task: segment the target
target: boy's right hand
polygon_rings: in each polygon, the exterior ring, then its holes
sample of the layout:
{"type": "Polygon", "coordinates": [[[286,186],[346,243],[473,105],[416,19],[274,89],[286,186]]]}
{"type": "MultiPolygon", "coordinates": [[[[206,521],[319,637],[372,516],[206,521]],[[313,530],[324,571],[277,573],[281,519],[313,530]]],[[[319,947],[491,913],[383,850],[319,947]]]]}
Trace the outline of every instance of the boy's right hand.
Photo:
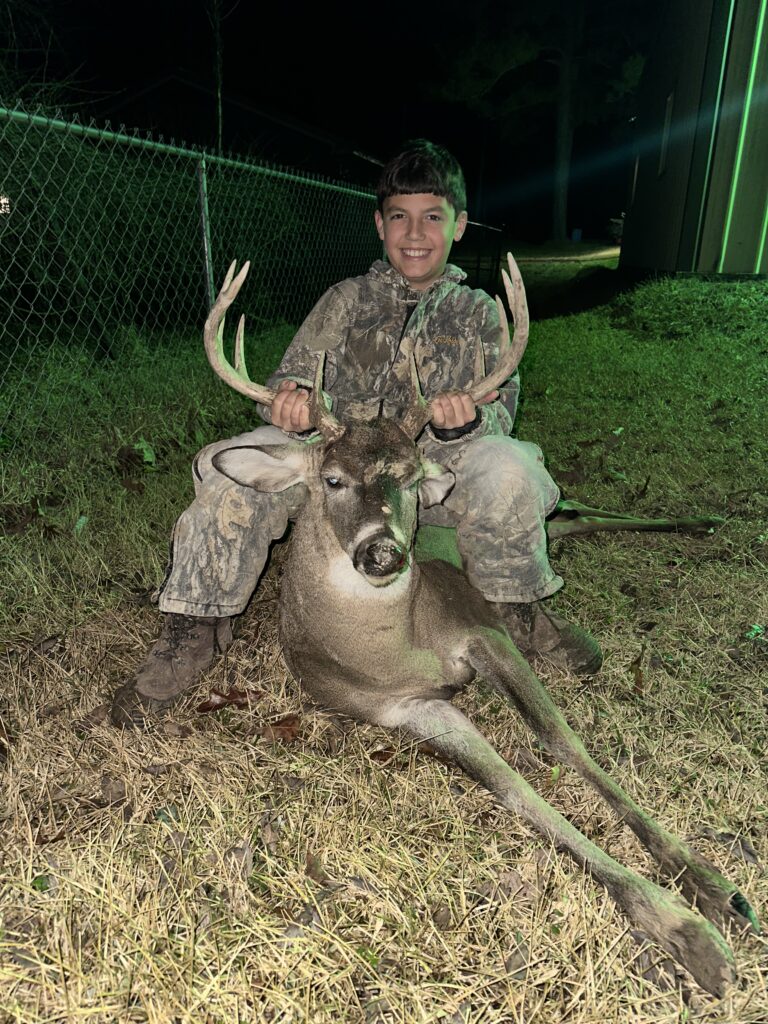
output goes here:
{"type": "Polygon", "coordinates": [[[288,432],[301,432],[309,429],[311,425],[309,408],[307,404],[309,399],[309,393],[306,388],[300,387],[296,381],[286,379],[280,383],[270,409],[272,425],[288,432]]]}

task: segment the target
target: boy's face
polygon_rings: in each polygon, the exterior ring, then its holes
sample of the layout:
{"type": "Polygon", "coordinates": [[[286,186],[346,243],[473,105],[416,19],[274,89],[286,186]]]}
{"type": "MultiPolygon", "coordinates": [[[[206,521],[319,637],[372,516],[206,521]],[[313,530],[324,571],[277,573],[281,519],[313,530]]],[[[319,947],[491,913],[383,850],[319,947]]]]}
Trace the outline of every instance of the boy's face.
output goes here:
{"type": "Polygon", "coordinates": [[[467,214],[464,210],[457,215],[447,199],[433,194],[395,195],[384,200],[382,212],[376,211],[375,219],[379,237],[384,243],[389,262],[404,276],[414,290],[425,291],[444,271],[453,242],[461,238],[467,223],[467,214]]]}

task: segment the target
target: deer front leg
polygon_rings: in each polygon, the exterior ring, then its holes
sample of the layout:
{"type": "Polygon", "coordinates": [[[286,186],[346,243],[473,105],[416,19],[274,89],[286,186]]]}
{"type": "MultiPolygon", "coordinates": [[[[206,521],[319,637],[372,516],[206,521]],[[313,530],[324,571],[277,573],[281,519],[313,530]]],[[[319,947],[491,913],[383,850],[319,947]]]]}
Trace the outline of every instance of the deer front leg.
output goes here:
{"type": "Polygon", "coordinates": [[[633,923],[653,939],[690,972],[699,984],[714,995],[721,996],[734,975],[732,953],[716,929],[702,917],[690,911],[679,897],[642,878],[617,862],[593,843],[534,791],[525,780],[498,755],[491,745],[463,714],[446,701],[413,698],[399,701],[376,716],[376,724],[404,728],[459,764],[471,777],[488,789],[500,805],[519,816],[560,849],[566,850],[605,887],[633,923]]]}
{"type": "Polygon", "coordinates": [[[677,881],[690,902],[721,927],[734,923],[741,931],[746,925],[759,934],[760,928],[756,915],[745,897],[704,858],[662,827],[633,801],[610,776],[597,765],[551,699],[543,685],[507,638],[497,631],[486,630],[472,642],[469,652],[470,664],[509,702],[515,707],[549,752],[589,781],[655,858],[666,874],[677,881]]]}

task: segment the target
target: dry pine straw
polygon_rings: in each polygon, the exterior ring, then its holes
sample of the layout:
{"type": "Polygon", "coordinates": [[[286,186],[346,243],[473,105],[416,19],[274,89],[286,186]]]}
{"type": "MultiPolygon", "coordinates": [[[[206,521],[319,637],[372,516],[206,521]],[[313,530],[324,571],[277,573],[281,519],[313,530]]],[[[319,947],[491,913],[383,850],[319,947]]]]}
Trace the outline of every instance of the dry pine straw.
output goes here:
{"type": "MultiPolygon", "coordinates": [[[[105,723],[103,705],[113,686],[138,663],[158,628],[155,610],[135,607],[102,616],[58,641],[11,652],[5,673],[5,709],[10,744],[0,816],[0,1004],[2,1021],[176,1022],[297,1021],[594,1022],[768,1022],[765,939],[732,936],[740,979],[722,1003],[709,998],[657,948],[638,945],[609,897],[461,774],[400,737],[313,711],[285,672],[274,632],[279,559],[243,621],[236,645],[187,701],[145,735],[122,734],[105,723]],[[211,689],[232,688],[255,691],[252,705],[203,714],[195,710],[211,689]],[[263,728],[293,715],[280,730],[263,728]]],[[[586,572],[598,616],[603,610],[592,586],[602,580],[614,619],[599,634],[608,658],[600,680],[588,687],[572,679],[550,678],[552,693],[598,758],[668,828],[691,839],[748,894],[763,918],[768,903],[765,794],[764,649],[745,639],[725,652],[735,608],[717,609],[723,574],[706,569],[712,538],[625,538],[572,542],[555,553],[577,580],[586,572]],[[689,561],[667,566],[670,550],[685,553],[689,561]],[[651,605],[656,625],[638,621],[651,605]]],[[[557,770],[514,715],[479,686],[460,702],[503,753],[563,812],[618,859],[653,878],[653,863],[574,772],[557,770]]],[[[569,591],[573,607],[586,608],[577,585],[569,591]]]]}

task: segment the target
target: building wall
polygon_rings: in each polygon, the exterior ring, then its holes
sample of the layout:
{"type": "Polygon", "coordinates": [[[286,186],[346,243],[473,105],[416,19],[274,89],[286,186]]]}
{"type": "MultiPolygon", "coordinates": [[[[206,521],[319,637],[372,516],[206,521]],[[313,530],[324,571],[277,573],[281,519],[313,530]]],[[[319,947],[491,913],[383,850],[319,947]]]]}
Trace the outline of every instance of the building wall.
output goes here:
{"type": "Polygon", "coordinates": [[[712,166],[711,180],[695,269],[703,272],[745,274],[768,272],[765,238],[768,212],[768,27],[765,23],[766,0],[739,0],[735,7],[724,82],[722,106],[712,166]]]}
{"type": "Polygon", "coordinates": [[[764,21],[768,0],[672,0],[645,69],[641,90],[634,194],[627,213],[621,262],[623,267],[655,271],[752,274],[765,271],[765,235],[768,211],[768,35],[764,21]]]}

